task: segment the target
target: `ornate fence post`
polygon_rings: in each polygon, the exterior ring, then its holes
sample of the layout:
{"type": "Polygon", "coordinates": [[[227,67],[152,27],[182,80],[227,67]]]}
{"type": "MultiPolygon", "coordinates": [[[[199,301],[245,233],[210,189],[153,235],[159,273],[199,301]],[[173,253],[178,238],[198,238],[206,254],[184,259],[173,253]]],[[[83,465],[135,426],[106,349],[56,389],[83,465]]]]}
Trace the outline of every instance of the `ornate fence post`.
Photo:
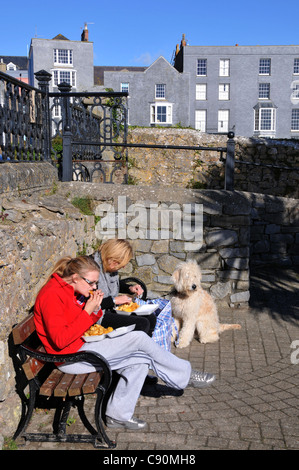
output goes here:
{"type": "Polygon", "coordinates": [[[39,70],[41,71],[35,73],[36,78],[38,82],[38,86],[41,91],[45,95],[43,99],[44,101],[44,117],[43,115],[44,124],[43,126],[45,130],[45,137],[44,160],[50,160],[51,156],[51,121],[49,101],[49,83],[52,78],[51,74],[44,70],[39,70]]]}
{"type": "Polygon", "coordinates": [[[227,190],[233,191],[234,189],[234,177],[235,155],[235,149],[234,132],[229,132],[228,134],[227,149],[226,159],[225,172],[225,185],[224,189],[227,190]]]}
{"type": "Polygon", "coordinates": [[[60,84],[59,83],[58,88],[62,95],[61,99],[62,121],[63,150],[62,167],[62,181],[72,181],[73,168],[72,159],[72,140],[71,121],[70,98],[67,94],[71,91],[71,85],[65,82],[64,82],[60,84]]]}

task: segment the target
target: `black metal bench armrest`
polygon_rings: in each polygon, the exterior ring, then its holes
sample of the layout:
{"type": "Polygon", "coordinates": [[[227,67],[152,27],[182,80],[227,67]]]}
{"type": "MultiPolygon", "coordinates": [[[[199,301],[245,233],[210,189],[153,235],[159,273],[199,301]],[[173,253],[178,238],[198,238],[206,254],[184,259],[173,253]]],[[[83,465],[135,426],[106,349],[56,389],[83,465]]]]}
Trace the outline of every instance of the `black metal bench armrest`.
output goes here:
{"type": "Polygon", "coordinates": [[[20,346],[22,352],[43,362],[56,363],[63,363],[86,362],[92,364],[93,366],[102,370],[110,383],[112,378],[112,372],[109,364],[105,358],[99,354],[95,352],[91,351],[80,351],[75,353],[69,354],[51,354],[45,353],[29,347],[25,345],[20,346]]]}

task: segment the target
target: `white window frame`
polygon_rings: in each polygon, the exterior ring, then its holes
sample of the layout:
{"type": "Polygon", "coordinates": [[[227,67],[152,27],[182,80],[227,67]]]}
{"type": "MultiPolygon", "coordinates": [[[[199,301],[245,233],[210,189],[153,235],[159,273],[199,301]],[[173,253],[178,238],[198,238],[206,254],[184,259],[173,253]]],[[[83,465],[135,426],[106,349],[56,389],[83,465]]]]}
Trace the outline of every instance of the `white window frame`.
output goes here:
{"type": "Polygon", "coordinates": [[[255,132],[259,132],[259,135],[266,136],[271,136],[275,135],[276,129],[276,108],[270,108],[272,107],[266,108],[261,107],[255,110],[255,132]],[[270,124],[270,126],[265,126],[267,120],[270,124]],[[269,117],[266,116],[267,113],[269,117]]]}
{"type": "Polygon", "coordinates": [[[76,74],[77,76],[76,70],[62,69],[55,69],[53,70],[52,71],[52,87],[56,87],[61,83],[65,81],[71,84],[72,88],[76,88],[76,74]],[[64,74],[69,74],[70,79],[69,81],[62,78],[60,77],[64,74]]]}
{"type": "Polygon", "coordinates": [[[71,67],[73,64],[73,53],[72,49],[58,49],[58,48],[53,50],[53,57],[54,65],[57,66],[61,65],[64,66],[70,65],[71,67]]]}
{"type": "Polygon", "coordinates": [[[219,64],[219,76],[230,76],[230,60],[228,59],[220,59],[219,64]]]}
{"type": "Polygon", "coordinates": [[[207,113],[207,110],[195,110],[195,129],[202,132],[206,132],[207,113]]]}
{"type": "Polygon", "coordinates": [[[299,75],[299,58],[295,58],[294,61],[293,74],[295,75],[299,75]]]}
{"type": "Polygon", "coordinates": [[[259,83],[259,94],[258,98],[262,100],[269,99],[270,99],[270,83],[259,83]]]}
{"type": "Polygon", "coordinates": [[[220,84],[219,83],[218,98],[220,100],[229,100],[230,98],[230,84],[224,83],[220,84]]]}
{"type": "Polygon", "coordinates": [[[201,84],[196,84],[196,100],[202,100],[206,101],[207,99],[207,84],[205,83],[201,84]]]}
{"type": "Polygon", "coordinates": [[[127,82],[121,82],[120,89],[121,92],[127,92],[129,95],[129,83],[127,82]]]}
{"type": "Polygon", "coordinates": [[[155,85],[155,99],[165,99],[166,97],[166,85],[160,83],[155,85]]]}
{"type": "Polygon", "coordinates": [[[163,103],[157,102],[150,105],[150,124],[164,125],[168,124],[172,124],[172,115],[173,105],[170,103],[163,103]],[[161,110],[158,108],[165,108],[165,113],[162,114],[165,115],[166,119],[165,121],[159,121],[158,118],[158,113],[161,113],[161,110]]]}
{"type": "Polygon", "coordinates": [[[293,110],[292,108],[291,123],[291,131],[294,132],[299,132],[299,108],[294,108],[293,110]]]}
{"type": "Polygon", "coordinates": [[[61,113],[61,106],[57,104],[56,103],[53,107],[53,117],[56,118],[60,118],[62,114],[61,113]]]}
{"type": "Polygon", "coordinates": [[[207,59],[202,58],[198,58],[200,59],[197,59],[197,66],[196,73],[197,71],[197,76],[207,76],[207,59]]]}
{"type": "Polygon", "coordinates": [[[224,133],[228,132],[229,126],[229,110],[218,110],[218,132],[224,133]]]}
{"type": "Polygon", "coordinates": [[[271,59],[269,58],[260,58],[259,63],[259,75],[271,75],[271,59]]]}

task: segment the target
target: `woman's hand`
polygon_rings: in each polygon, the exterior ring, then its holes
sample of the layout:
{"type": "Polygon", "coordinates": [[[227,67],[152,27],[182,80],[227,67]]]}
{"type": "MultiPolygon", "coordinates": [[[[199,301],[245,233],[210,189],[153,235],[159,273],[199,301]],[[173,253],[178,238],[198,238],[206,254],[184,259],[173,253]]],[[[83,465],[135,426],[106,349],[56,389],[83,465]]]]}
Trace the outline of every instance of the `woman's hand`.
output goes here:
{"type": "Polygon", "coordinates": [[[120,295],[116,297],[115,296],[114,301],[115,305],[122,305],[128,303],[129,303],[133,300],[132,299],[130,296],[126,295],[120,295]]]}
{"type": "Polygon", "coordinates": [[[129,290],[134,294],[138,296],[141,296],[143,293],[144,292],[142,288],[139,284],[135,284],[137,285],[131,286],[130,285],[129,290]]]}
{"type": "Polygon", "coordinates": [[[104,293],[100,290],[95,290],[90,293],[90,296],[87,301],[84,309],[90,314],[99,310],[104,296],[104,293]]]}

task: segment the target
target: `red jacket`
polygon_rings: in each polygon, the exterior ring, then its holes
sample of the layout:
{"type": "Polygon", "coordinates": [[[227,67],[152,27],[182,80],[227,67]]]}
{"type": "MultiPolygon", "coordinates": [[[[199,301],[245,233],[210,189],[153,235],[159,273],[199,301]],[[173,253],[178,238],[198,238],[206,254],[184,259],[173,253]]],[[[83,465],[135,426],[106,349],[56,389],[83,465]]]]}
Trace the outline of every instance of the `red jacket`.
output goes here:
{"type": "Polygon", "coordinates": [[[34,308],[34,319],[37,333],[47,353],[54,354],[64,354],[77,352],[85,342],[81,337],[86,330],[92,325],[99,320],[102,315],[102,309],[96,314],[89,315],[84,309],[85,300],[80,302],[75,295],[73,287],[68,284],[57,274],[53,274],[52,278],[49,281],[41,290],[37,296],[34,308]]]}

